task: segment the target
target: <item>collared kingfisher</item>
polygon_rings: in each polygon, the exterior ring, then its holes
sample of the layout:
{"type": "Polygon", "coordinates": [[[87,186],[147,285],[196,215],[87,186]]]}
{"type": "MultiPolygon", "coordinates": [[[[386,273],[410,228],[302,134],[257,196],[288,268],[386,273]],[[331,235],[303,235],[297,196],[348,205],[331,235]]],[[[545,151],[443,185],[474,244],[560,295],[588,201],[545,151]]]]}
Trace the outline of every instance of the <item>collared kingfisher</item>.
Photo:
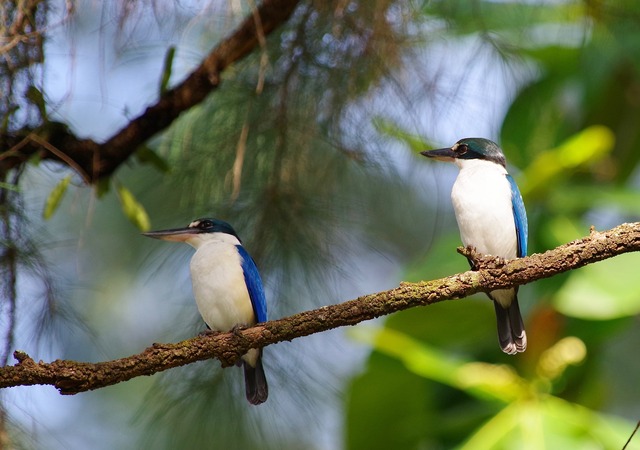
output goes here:
{"type": "MultiPolygon", "coordinates": [[[[244,248],[237,234],[229,224],[220,220],[208,218],[201,218],[190,223],[187,227],[174,229],[146,232],[145,236],[169,241],[184,242],[197,249],[190,262],[190,268],[193,291],[198,309],[207,326],[214,331],[230,331],[239,326],[248,326],[267,321],[267,310],[264,290],[260,275],[254,261],[244,248]]],[[[265,402],[268,395],[268,387],[262,363],[262,349],[250,349],[238,363],[243,365],[247,400],[255,405],[265,402]]]]}
{"type": "MultiPolygon", "coordinates": [[[[506,171],[506,160],[502,150],[495,142],[481,138],[466,138],[456,142],[452,147],[420,152],[427,157],[455,163],[460,170],[452,189],[451,198],[463,245],[474,247],[480,253],[510,259],[526,256],[528,228],[525,207],[519,190],[514,180],[506,171]]],[[[517,299],[518,287],[494,290],[487,294],[493,301],[496,313],[499,342],[503,351],[508,354],[514,354],[525,351],[527,344],[527,339],[517,299]]]]}

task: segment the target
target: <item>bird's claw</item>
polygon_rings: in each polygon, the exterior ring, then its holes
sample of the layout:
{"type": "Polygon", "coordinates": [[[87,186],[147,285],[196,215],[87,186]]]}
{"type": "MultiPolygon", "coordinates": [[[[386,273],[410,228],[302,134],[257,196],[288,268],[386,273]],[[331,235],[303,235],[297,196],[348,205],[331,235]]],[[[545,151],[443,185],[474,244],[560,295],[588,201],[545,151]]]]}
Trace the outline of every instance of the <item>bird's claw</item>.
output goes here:
{"type": "Polygon", "coordinates": [[[476,271],[480,269],[481,264],[481,260],[483,255],[478,252],[475,247],[471,246],[467,246],[465,247],[458,247],[457,249],[458,253],[466,257],[470,265],[471,271],[476,271]]]}
{"type": "Polygon", "coordinates": [[[239,324],[235,325],[230,331],[235,336],[240,338],[244,338],[242,331],[246,329],[247,328],[243,325],[239,324]]]}
{"type": "Polygon", "coordinates": [[[209,336],[214,335],[219,333],[218,331],[212,330],[209,328],[206,329],[198,333],[198,336],[209,336]]]}

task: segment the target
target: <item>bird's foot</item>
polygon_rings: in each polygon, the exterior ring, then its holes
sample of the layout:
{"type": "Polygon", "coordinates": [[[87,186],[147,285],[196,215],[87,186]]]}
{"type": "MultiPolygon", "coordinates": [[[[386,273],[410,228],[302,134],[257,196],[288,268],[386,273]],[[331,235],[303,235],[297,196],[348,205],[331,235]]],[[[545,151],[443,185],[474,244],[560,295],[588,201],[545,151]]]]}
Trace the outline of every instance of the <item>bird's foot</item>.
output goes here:
{"type": "Polygon", "coordinates": [[[216,331],[211,329],[207,327],[208,328],[198,333],[198,336],[209,336],[214,335],[219,333],[219,331],[216,331]]]}
{"type": "Polygon", "coordinates": [[[466,257],[470,265],[471,271],[477,271],[481,269],[487,269],[503,267],[507,260],[503,258],[492,255],[486,255],[478,252],[476,248],[472,246],[465,247],[457,247],[457,252],[466,257]]]}
{"type": "Polygon", "coordinates": [[[244,338],[242,331],[246,329],[247,328],[245,325],[241,324],[236,324],[230,331],[233,335],[240,338],[244,338]]]}
{"type": "Polygon", "coordinates": [[[470,265],[471,271],[476,271],[480,269],[482,259],[483,255],[478,252],[475,247],[471,246],[464,247],[458,247],[457,250],[458,253],[466,257],[470,265]]]}
{"type": "MultiPolygon", "coordinates": [[[[244,335],[242,333],[247,327],[243,324],[237,324],[229,331],[237,338],[242,339],[246,339],[244,335]]],[[[241,357],[236,360],[234,364],[237,366],[242,366],[243,362],[243,361],[241,357]]]]}

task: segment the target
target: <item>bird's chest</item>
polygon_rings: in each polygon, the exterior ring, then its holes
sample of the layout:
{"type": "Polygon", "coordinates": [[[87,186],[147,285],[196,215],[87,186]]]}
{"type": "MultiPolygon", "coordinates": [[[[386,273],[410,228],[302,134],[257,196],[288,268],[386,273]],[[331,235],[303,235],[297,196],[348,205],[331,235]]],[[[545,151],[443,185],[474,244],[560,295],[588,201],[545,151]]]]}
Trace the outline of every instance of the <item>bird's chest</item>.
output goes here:
{"type": "Polygon", "coordinates": [[[234,246],[220,243],[208,243],[199,248],[191,259],[190,268],[194,296],[200,313],[204,320],[211,329],[219,331],[227,331],[238,325],[253,325],[255,321],[252,305],[246,285],[241,264],[241,258],[234,246]]]}
{"type": "Polygon", "coordinates": [[[517,238],[511,196],[511,188],[506,176],[506,171],[501,167],[491,163],[462,168],[452,189],[452,201],[461,236],[462,241],[465,246],[474,246],[479,252],[506,258],[515,258],[517,254],[517,238]]]}

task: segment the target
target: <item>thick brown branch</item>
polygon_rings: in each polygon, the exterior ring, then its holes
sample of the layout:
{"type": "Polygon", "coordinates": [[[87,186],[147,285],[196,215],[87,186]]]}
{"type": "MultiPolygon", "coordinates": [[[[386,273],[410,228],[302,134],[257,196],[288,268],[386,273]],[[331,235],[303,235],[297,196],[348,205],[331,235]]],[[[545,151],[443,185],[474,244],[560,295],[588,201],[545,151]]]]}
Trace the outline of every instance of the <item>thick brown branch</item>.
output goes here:
{"type": "Polygon", "coordinates": [[[139,354],[107,362],[93,363],[58,360],[50,363],[36,362],[22,352],[16,352],[17,365],[0,368],[0,387],[43,384],[56,386],[62,394],[73,394],[112,385],[142,375],[149,375],[175,367],[210,358],[218,358],[225,367],[231,365],[251,347],[261,347],[347,325],[352,325],[387,314],[417,306],[424,306],[446,300],[463,298],[475,293],[529,283],[625,253],[640,250],[640,223],[624,224],[604,232],[592,231],[590,235],[541,254],[507,262],[492,258],[480,258],[482,268],[478,271],[470,271],[436,280],[417,283],[403,283],[395,289],[363,296],[346,302],[300,313],[283,319],[271,321],[234,333],[222,333],[200,336],[174,344],[154,344],[139,354]]]}
{"type": "Polygon", "coordinates": [[[143,114],[132,120],[122,129],[104,143],[100,143],[87,139],[79,139],[64,127],[57,124],[47,124],[41,129],[17,136],[0,136],[0,146],[4,151],[0,156],[0,177],[15,166],[23,163],[36,153],[43,159],[61,159],[59,155],[41,145],[42,139],[46,139],[51,147],[66,155],[65,163],[78,171],[88,183],[92,183],[111,174],[136,151],[139,146],[171,124],[180,114],[201,102],[208,94],[219,86],[222,72],[232,64],[242,59],[257,47],[262,39],[289,19],[300,0],[264,0],[264,2],[239,25],[234,32],[213,49],[204,61],[182,83],[166,92],[157,103],[147,108],[143,114]],[[73,165],[68,164],[68,160],[73,161],[73,165]],[[41,139],[32,139],[37,135],[41,139]]]}

